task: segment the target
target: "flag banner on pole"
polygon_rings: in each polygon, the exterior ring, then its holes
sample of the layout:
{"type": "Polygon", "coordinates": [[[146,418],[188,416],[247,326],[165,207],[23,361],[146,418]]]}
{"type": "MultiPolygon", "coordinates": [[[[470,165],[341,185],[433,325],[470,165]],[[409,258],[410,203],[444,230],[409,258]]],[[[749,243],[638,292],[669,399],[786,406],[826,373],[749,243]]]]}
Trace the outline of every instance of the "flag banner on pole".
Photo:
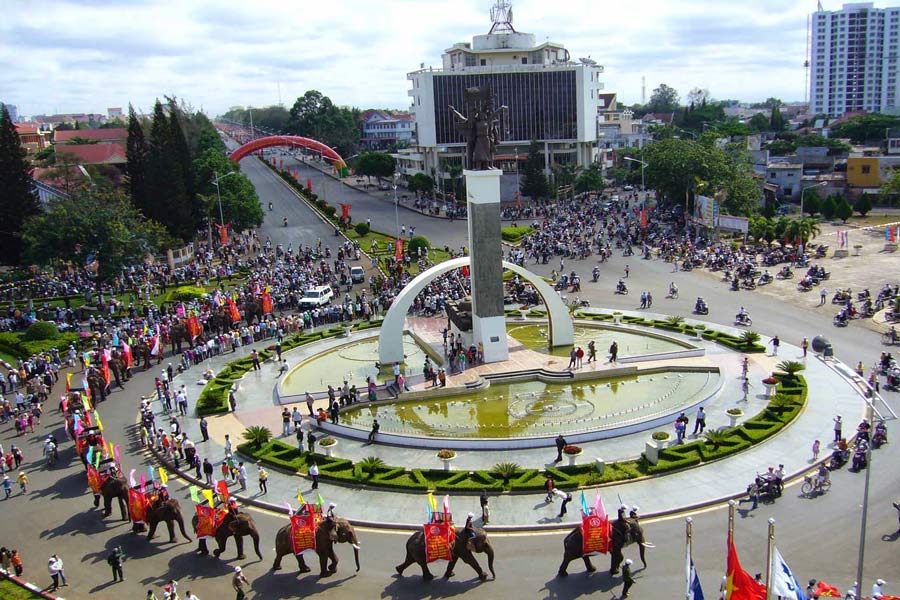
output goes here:
{"type": "Polygon", "coordinates": [[[686,600],[704,600],[704,597],[699,578],[691,556],[689,546],[686,555],[686,580],[687,584],[686,595],[686,600]]]}
{"type": "Polygon", "coordinates": [[[822,581],[818,581],[815,593],[817,597],[822,598],[841,598],[842,596],[837,587],[828,584],[822,581]]]}
{"type": "Polygon", "coordinates": [[[135,477],[136,469],[132,469],[129,473],[129,485],[132,489],[137,487],[135,477]]]}
{"type": "Polygon", "coordinates": [[[168,474],[165,468],[163,467],[158,467],[159,477],[161,484],[167,484],[168,480],[168,474]]]}
{"type": "Polygon", "coordinates": [[[398,261],[402,260],[403,256],[403,239],[397,239],[395,245],[395,259],[398,261]]]}
{"type": "Polygon", "coordinates": [[[197,535],[198,539],[206,539],[214,537],[217,529],[227,514],[228,510],[217,510],[211,506],[198,503],[195,507],[198,519],[197,528],[197,535]]]}
{"type": "Polygon", "coordinates": [[[583,554],[608,553],[610,549],[611,535],[611,525],[599,492],[596,494],[594,507],[588,507],[583,491],[581,500],[582,508],[582,524],[583,554]]]}
{"type": "Polygon", "coordinates": [[[128,490],[128,497],[129,509],[132,522],[136,524],[146,522],[147,499],[144,493],[140,490],[133,487],[128,490]]]}
{"type": "Polygon", "coordinates": [[[302,505],[306,503],[304,498],[300,489],[298,487],[297,493],[297,497],[298,503],[302,505]]]}
{"type": "Polygon", "coordinates": [[[262,309],[264,314],[270,314],[274,313],[274,306],[272,298],[267,289],[262,295],[262,309]]]}
{"type": "Polygon", "coordinates": [[[807,600],[804,589],[786,563],[783,557],[778,550],[777,547],[773,547],[772,563],[771,568],[771,579],[769,582],[773,596],[778,596],[786,600],[807,600]]]}
{"type": "Polygon", "coordinates": [[[307,504],[302,514],[296,514],[291,516],[291,522],[289,531],[292,548],[292,552],[297,555],[310,550],[315,551],[316,547],[316,538],[315,534],[317,527],[321,521],[321,512],[317,511],[313,505],[307,504]]]}
{"type": "Polygon", "coordinates": [[[317,497],[316,508],[321,511],[323,506],[325,502],[323,498],[320,493],[317,493],[317,497]]]}
{"type": "Polygon", "coordinates": [[[191,485],[189,489],[190,496],[192,501],[196,504],[200,503],[199,488],[195,485],[191,485]]]}
{"type": "Polygon", "coordinates": [[[728,546],[726,576],[726,600],[766,600],[767,591],[765,586],[755,581],[753,577],[743,569],[740,564],[737,552],[731,537],[728,538],[728,546]]]}
{"type": "Polygon", "coordinates": [[[213,490],[207,489],[202,489],[201,494],[206,500],[210,508],[214,508],[214,494],[213,490]]]}
{"type": "Polygon", "coordinates": [[[229,501],[230,493],[228,487],[227,481],[222,480],[217,482],[216,489],[218,493],[223,504],[225,504],[229,501]]]}

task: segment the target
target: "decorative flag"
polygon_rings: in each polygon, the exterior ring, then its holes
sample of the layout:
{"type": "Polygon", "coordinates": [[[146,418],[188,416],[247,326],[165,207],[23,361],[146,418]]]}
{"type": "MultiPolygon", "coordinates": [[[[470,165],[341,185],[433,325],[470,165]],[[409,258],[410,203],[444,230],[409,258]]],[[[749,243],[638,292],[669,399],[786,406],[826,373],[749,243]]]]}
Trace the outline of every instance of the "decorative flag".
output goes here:
{"type": "Polygon", "coordinates": [[[307,503],[306,502],[301,492],[300,488],[298,488],[297,493],[297,497],[298,503],[302,505],[307,503]]]}
{"type": "Polygon", "coordinates": [[[200,491],[202,495],[208,502],[210,508],[213,508],[215,505],[214,498],[214,494],[212,490],[208,489],[204,489],[200,491]]]}
{"type": "Polygon", "coordinates": [[[686,595],[686,600],[704,600],[704,597],[699,578],[691,556],[690,547],[688,544],[686,554],[686,580],[687,584],[686,595]]]}
{"type": "Polygon", "coordinates": [[[307,506],[305,513],[290,516],[291,523],[289,530],[292,551],[296,556],[308,550],[315,550],[316,546],[316,537],[315,532],[321,518],[320,513],[316,512],[312,506],[307,506]]]}
{"type": "Polygon", "coordinates": [[[242,319],[239,311],[233,299],[227,297],[226,302],[233,322],[238,322],[242,319]]]}
{"type": "Polygon", "coordinates": [[[285,501],[285,505],[287,509],[289,517],[292,517],[293,515],[293,509],[291,504],[287,501],[285,501]]]}
{"type": "Polygon", "coordinates": [[[820,598],[842,598],[838,588],[821,581],[819,581],[815,592],[816,596],[820,598]]]}
{"type": "Polygon", "coordinates": [[[429,492],[427,496],[429,507],[432,511],[437,511],[437,505],[436,500],[433,495],[433,493],[429,492]]]}
{"type": "Polygon", "coordinates": [[[395,246],[395,259],[398,261],[402,260],[403,256],[403,239],[397,239],[395,246]]]}
{"type": "Polygon", "coordinates": [[[449,494],[446,494],[443,500],[443,511],[446,515],[450,513],[449,498],[449,494]]]}
{"type": "Polygon", "coordinates": [[[599,492],[596,496],[593,508],[588,508],[582,492],[582,524],[583,554],[608,553],[610,549],[611,533],[611,525],[599,492]]]}
{"type": "Polygon", "coordinates": [[[156,356],[161,354],[161,339],[159,325],[156,325],[155,330],[155,334],[152,338],[149,345],[150,347],[150,352],[151,356],[156,356]]]}
{"type": "Polygon", "coordinates": [[[140,491],[136,489],[129,489],[128,494],[129,512],[133,523],[143,523],[146,521],[147,499],[142,490],[140,491]]]}
{"type": "MultiPolygon", "coordinates": [[[[155,483],[155,471],[153,467],[152,466],[148,466],[148,472],[150,481],[155,483]]],[[[142,476],[142,480],[143,482],[143,478],[142,476]]]]}
{"type": "Polygon", "coordinates": [[[168,474],[165,468],[163,467],[159,467],[158,470],[161,484],[167,484],[168,478],[168,474]]]}
{"type": "Polygon", "coordinates": [[[103,430],[103,426],[98,411],[94,410],[93,413],[94,420],[97,428],[102,432],[103,430]]]}
{"type": "Polygon", "coordinates": [[[317,501],[316,506],[319,511],[321,511],[321,510],[324,505],[324,500],[320,493],[317,492],[317,501]]]}
{"type": "MultiPolygon", "coordinates": [[[[65,391],[67,395],[70,393],[72,375],[73,375],[70,371],[66,376],[66,386],[65,391]]],[[[65,411],[65,407],[63,410],[65,411]]]]}
{"type": "Polygon", "coordinates": [[[221,498],[223,504],[228,502],[230,495],[227,482],[228,481],[222,480],[216,483],[216,489],[221,498]]]}
{"type": "Polygon", "coordinates": [[[135,478],[134,476],[136,472],[136,469],[132,469],[129,473],[129,486],[132,488],[136,488],[135,478]]]}
{"type": "Polygon", "coordinates": [[[769,584],[772,589],[772,595],[781,597],[785,600],[807,600],[805,595],[803,586],[799,583],[794,575],[784,560],[777,547],[773,547],[772,563],[771,570],[771,577],[769,584]]]}
{"type": "Polygon", "coordinates": [[[190,496],[192,501],[196,504],[200,503],[199,493],[199,489],[196,485],[191,485],[189,489],[190,496]]]}
{"type": "Polygon", "coordinates": [[[114,444],[111,440],[108,445],[109,447],[109,456],[113,456],[114,454],[114,444]]]}
{"type": "Polygon", "coordinates": [[[268,285],[266,289],[262,295],[262,309],[264,314],[270,314],[274,313],[274,307],[272,298],[268,290],[268,285]]]}
{"type": "Polygon", "coordinates": [[[86,461],[89,465],[94,463],[93,462],[93,457],[94,451],[93,446],[89,446],[86,455],[86,461]]]}
{"type": "Polygon", "coordinates": [[[116,464],[119,465],[121,471],[120,450],[120,449],[118,445],[114,446],[114,450],[113,454],[116,464]]]}
{"type": "Polygon", "coordinates": [[[198,316],[195,314],[187,319],[186,324],[189,334],[192,340],[199,336],[202,332],[202,328],[198,316]]]}
{"type": "Polygon", "coordinates": [[[142,494],[144,493],[146,486],[146,480],[145,476],[141,473],[140,482],[140,490],[142,494]]]}
{"type": "Polygon", "coordinates": [[[83,379],[83,384],[84,394],[82,398],[85,411],[89,411],[93,410],[91,399],[91,395],[89,386],[87,384],[83,379]]]}
{"type": "Polygon", "coordinates": [[[582,489],[580,500],[581,505],[581,509],[583,516],[587,516],[591,514],[591,511],[588,505],[586,500],[584,491],[582,489]]]}
{"type": "Polygon", "coordinates": [[[124,340],[121,341],[123,358],[125,364],[127,368],[131,368],[133,365],[133,356],[131,348],[124,340]]]}
{"type": "Polygon", "coordinates": [[[766,586],[756,582],[752,576],[742,569],[732,538],[729,535],[728,544],[726,575],[726,600],[766,600],[766,586]]]}
{"type": "Polygon", "coordinates": [[[469,266],[463,266],[462,269],[462,275],[465,277],[469,277],[470,275],[470,271],[469,266]]]}
{"type": "Polygon", "coordinates": [[[101,371],[107,386],[109,386],[111,382],[111,375],[109,367],[109,353],[105,348],[101,353],[101,371]]]}

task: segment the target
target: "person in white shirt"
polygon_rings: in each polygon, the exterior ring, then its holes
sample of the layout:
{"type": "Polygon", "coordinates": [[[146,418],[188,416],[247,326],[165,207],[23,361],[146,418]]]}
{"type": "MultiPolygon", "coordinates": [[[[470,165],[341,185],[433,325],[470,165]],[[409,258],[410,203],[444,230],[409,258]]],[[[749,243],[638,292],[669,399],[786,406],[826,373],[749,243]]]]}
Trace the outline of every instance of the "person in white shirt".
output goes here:
{"type": "Polygon", "coordinates": [[[872,598],[877,600],[883,597],[882,586],[887,583],[882,579],[877,579],[875,583],[872,588],[872,598]]]}

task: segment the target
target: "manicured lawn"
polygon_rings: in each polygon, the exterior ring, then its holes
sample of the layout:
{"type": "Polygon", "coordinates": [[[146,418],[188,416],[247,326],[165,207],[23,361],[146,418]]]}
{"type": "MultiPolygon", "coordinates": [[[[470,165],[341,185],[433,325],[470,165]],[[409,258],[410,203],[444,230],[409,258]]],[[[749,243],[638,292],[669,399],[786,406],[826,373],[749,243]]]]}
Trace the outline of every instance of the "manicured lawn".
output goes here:
{"type": "Polygon", "coordinates": [[[40,600],[42,597],[25,588],[21,587],[10,581],[5,579],[0,581],[0,597],[4,600],[40,600]]]}

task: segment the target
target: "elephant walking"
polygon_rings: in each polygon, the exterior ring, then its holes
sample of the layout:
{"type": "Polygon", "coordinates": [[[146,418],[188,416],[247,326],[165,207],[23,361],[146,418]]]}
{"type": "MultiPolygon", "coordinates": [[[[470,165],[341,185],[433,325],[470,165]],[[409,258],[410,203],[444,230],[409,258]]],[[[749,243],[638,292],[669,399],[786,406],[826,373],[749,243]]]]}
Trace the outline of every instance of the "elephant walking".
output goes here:
{"type": "MultiPolygon", "coordinates": [[[[338,559],[334,547],[334,543],[349,543],[353,546],[356,568],[356,572],[360,571],[359,554],[360,547],[354,527],[345,519],[337,517],[332,524],[327,521],[320,523],[316,530],[316,553],[319,559],[320,567],[320,577],[327,577],[337,572],[338,559]]],[[[271,570],[280,570],[282,557],[292,553],[290,537],[290,525],[285,525],[276,533],[275,548],[276,556],[271,570]]],[[[306,564],[302,553],[296,556],[300,573],[310,572],[310,568],[306,564]]]]}
{"type": "MultiPolygon", "coordinates": [[[[226,549],[228,537],[234,537],[238,554],[237,559],[241,560],[245,559],[243,537],[250,536],[253,541],[255,553],[262,560],[262,556],[259,545],[260,536],[252,517],[246,513],[236,513],[229,512],[217,528],[214,536],[217,546],[213,553],[214,557],[219,557],[226,549]]],[[[198,551],[202,556],[209,553],[206,539],[200,538],[198,542],[198,551]]],[[[192,522],[195,534],[197,530],[198,517],[194,515],[192,522]]]]}
{"type": "MultiPolygon", "coordinates": [[[[481,580],[487,580],[487,573],[483,571],[474,555],[474,552],[487,554],[488,568],[492,577],[497,578],[493,567],[494,557],[494,551],[485,531],[480,528],[475,528],[476,536],[468,540],[463,529],[456,528],[456,538],[444,576],[448,578],[454,575],[453,568],[460,559],[474,569],[481,580]]],[[[397,574],[402,576],[405,569],[415,563],[421,567],[424,580],[432,580],[435,576],[430,572],[426,558],[424,532],[420,530],[412,534],[406,542],[406,557],[404,562],[396,567],[397,574]]]]}
{"type": "Polygon", "coordinates": [[[178,500],[171,498],[161,502],[154,502],[147,509],[147,521],[149,529],[147,540],[153,540],[156,530],[161,521],[165,521],[167,526],[170,538],[169,542],[173,543],[177,542],[174,530],[174,524],[177,523],[182,535],[187,541],[192,541],[185,529],[183,516],[181,512],[178,500]]]}
{"type": "MultiPolygon", "coordinates": [[[[128,490],[128,486],[124,478],[120,477],[110,477],[100,486],[100,492],[104,501],[103,518],[109,517],[112,511],[112,500],[117,497],[118,501],[122,520],[129,520],[128,490]]],[[[99,507],[99,496],[94,495],[94,506],[99,507]]]]}
{"type": "MultiPolygon", "coordinates": [[[[612,533],[610,553],[611,561],[610,574],[615,575],[624,559],[623,548],[633,543],[638,544],[639,554],[644,567],[648,567],[645,556],[646,541],[645,543],[643,530],[637,519],[617,519],[611,522],[612,533]]],[[[591,561],[590,556],[583,554],[583,542],[582,529],[578,525],[564,539],[564,555],[557,574],[560,578],[568,575],[567,570],[569,563],[579,558],[583,559],[587,571],[592,573],[596,570],[591,561]]]]}

